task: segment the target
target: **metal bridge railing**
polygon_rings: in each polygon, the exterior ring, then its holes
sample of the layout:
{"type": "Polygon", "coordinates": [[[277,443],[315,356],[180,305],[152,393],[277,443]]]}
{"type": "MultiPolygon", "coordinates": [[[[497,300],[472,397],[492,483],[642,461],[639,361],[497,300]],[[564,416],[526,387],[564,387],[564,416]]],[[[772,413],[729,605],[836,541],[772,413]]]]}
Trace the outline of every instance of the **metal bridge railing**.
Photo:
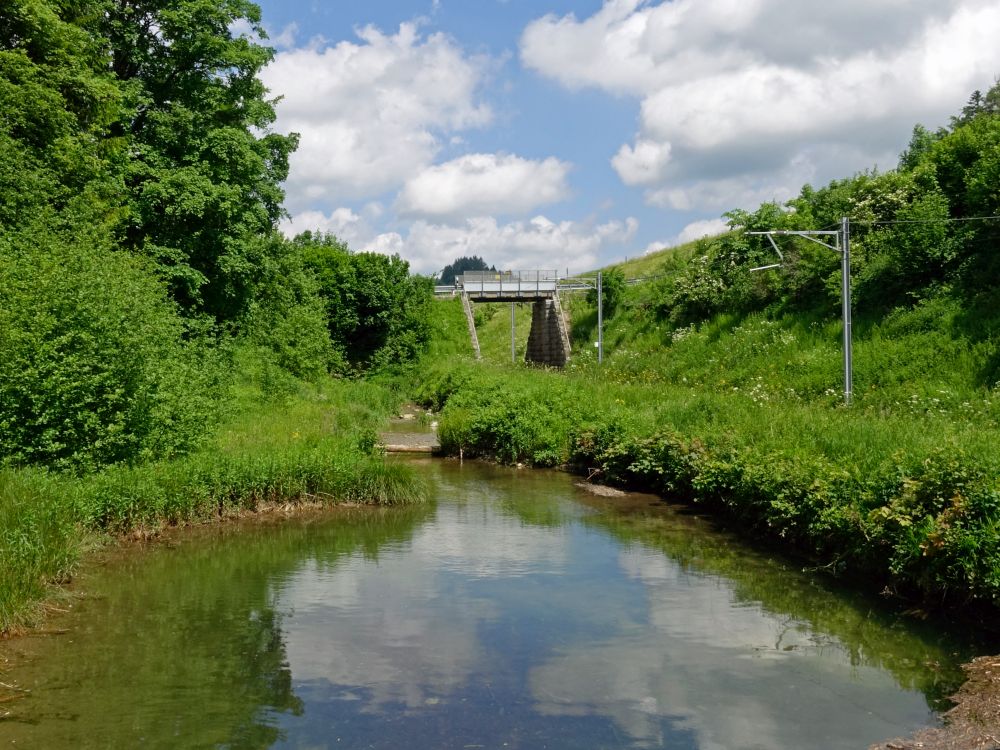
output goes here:
{"type": "Polygon", "coordinates": [[[557,270],[529,270],[525,271],[467,271],[456,279],[456,285],[467,293],[482,294],[520,294],[548,292],[555,291],[559,278],[557,270]]]}

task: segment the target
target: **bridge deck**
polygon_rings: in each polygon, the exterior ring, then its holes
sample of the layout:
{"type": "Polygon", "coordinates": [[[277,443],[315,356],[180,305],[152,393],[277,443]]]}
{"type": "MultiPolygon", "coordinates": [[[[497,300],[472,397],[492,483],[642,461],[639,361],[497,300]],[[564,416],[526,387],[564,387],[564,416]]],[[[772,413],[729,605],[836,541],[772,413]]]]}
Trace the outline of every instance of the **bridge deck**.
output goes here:
{"type": "Polygon", "coordinates": [[[556,271],[516,271],[514,272],[467,272],[457,279],[457,286],[471,301],[528,301],[552,298],[556,294],[558,286],[558,277],[556,271]]]}

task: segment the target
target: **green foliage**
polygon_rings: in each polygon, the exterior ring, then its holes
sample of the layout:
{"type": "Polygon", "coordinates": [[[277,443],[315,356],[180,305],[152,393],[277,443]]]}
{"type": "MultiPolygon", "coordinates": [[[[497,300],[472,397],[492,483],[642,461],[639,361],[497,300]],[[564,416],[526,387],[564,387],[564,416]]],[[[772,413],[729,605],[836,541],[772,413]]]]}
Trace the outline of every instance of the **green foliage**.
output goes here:
{"type": "Polygon", "coordinates": [[[331,341],[342,358],[355,369],[381,368],[412,360],[424,349],[430,333],[428,320],[433,291],[431,279],[410,276],[408,263],[397,256],[387,256],[376,253],[354,253],[334,236],[304,232],[291,241],[301,252],[307,267],[315,274],[319,284],[319,294],[324,298],[331,341]]]}
{"type": "Polygon", "coordinates": [[[995,115],[1000,114],[1000,80],[997,80],[988,92],[984,95],[978,90],[974,91],[959,116],[952,118],[951,122],[953,129],[970,122],[981,115],[995,115]]]}
{"type": "Polygon", "coordinates": [[[37,470],[0,470],[0,557],[4,562],[0,579],[0,633],[31,620],[34,604],[48,592],[50,585],[71,575],[85,534],[126,534],[141,528],[151,532],[164,525],[204,521],[257,510],[269,503],[319,502],[326,503],[355,502],[384,505],[412,504],[426,499],[426,489],[407,465],[386,463],[375,448],[374,431],[398,405],[398,394],[374,384],[342,381],[310,386],[300,383],[297,390],[282,397],[262,393],[261,384],[245,379],[240,382],[234,412],[207,443],[185,457],[135,466],[118,465],[80,477],[37,470]]]}
{"type": "Polygon", "coordinates": [[[981,219],[1000,213],[1000,119],[991,103],[1000,96],[1000,83],[961,118],[956,118],[951,129],[931,133],[918,125],[897,170],[881,173],[871,170],[817,189],[807,185],[785,206],[767,202],[754,211],[735,210],[726,214],[734,233],[698,243],[694,259],[678,265],[673,254],[670,267],[661,271],[663,277],[655,304],[662,319],[677,327],[698,323],[721,311],[742,312],[769,309],[779,312],[820,312],[833,317],[840,303],[840,273],[837,253],[800,237],[778,237],[783,260],[779,269],[753,274],[749,268],[776,263],[779,259],[767,240],[746,233],[770,230],[828,230],[839,228],[842,217],[850,217],[855,309],[882,313],[899,305],[911,305],[953,288],[966,295],[976,295],[992,287],[1000,271],[1000,261],[994,249],[1000,237],[1000,221],[981,219]],[[971,219],[967,224],[953,219],[971,219]]]}
{"type": "Polygon", "coordinates": [[[32,605],[46,595],[52,582],[64,580],[71,571],[79,549],[79,541],[71,506],[62,495],[63,482],[42,471],[15,471],[0,469],[0,560],[4,561],[0,574],[0,634],[31,619],[32,605]]]}
{"type": "Polygon", "coordinates": [[[211,422],[221,373],[216,357],[189,333],[154,278],[132,259],[99,246],[50,233],[42,225],[15,236],[0,255],[0,371],[0,460],[16,464],[44,464],[62,468],[86,469],[110,463],[164,457],[191,447],[211,422]]]}
{"type": "Polygon", "coordinates": [[[269,360],[278,368],[294,378],[316,379],[331,371],[340,371],[344,363],[331,343],[326,308],[318,280],[306,264],[299,249],[273,233],[253,241],[258,247],[250,301],[237,323],[244,340],[258,346],[257,356],[269,360]]]}
{"type": "MultiPolygon", "coordinates": [[[[624,273],[620,269],[612,268],[602,272],[601,294],[603,310],[603,316],[608,319],[614,316],[623,300],[626,284],[624,273]]],[[[587,302],[593,306],[597,306],[597,292],[596,287],[587,291],[587,302]]]]}
{"type": "Polygon", "coordinates": [[[1000,559],[996,554],[1000,516],[999,430],[996,424],[971,432],[961,423],[933,419],[928,413],[889,415],[830,410],[822,404],[776,401],[740,391],[714,393],[667,385],[620,384],[591,378],[495,367],[441,365],[424,380],[421,395],[426,404],[442,404],[440,434],[445,451],[539,464],[567,461],[604,482],[660,493],[667,498],[703,503],[733,517],[757,537],[777,540],[828,570],[894,588],[898,593],[994,607],[1000,600],[1000,559]]]}
{"type": "Polygon", "coordinates": [[[693,260],[685,269],[678,273],[666,276],[659,286],[659,300],[657,306],[659,313],[676,325],[681,326],[706,318],[719,309],[727,288],[724,280],[713,269],[712,258],[708,255],[701,255],[693,260]]]}
{"type": "Polygon", "coordinates": [[[473,256],[469,257],[463,256],[456,259],[442,270],[437,282],[442,285],[454,285],[457,277],[468,271],[484,271],[488,270],[495,271],[495,267],[487,265],[485,261],[479,256],[473,256]]]}
{"type": "Polygon", "coordinates": [[[943,130],[933,133],[920,124],[914,126],[909,144],[899,157],[899,171],[913,170],[923,161],[935,142],[945,136],[947,132],[943,130]]]}
{"type": "Polygon", "coordinates": [[[86,20],[98,12],[99,1],[60,5],[46,0],[12,0],[0,10],[0,136],[0,233],[18,225],[26,217],[43,211],[59,212],[74,206],[78,220],[101,224],[115,201],[114,183],[107,168],[107,157],[115,152],[116,142],[98,140],[118,115],[122,95],[102,65],[100,42],[83,27],[86,20]]]}
{"type": "Polygon", "coordinates": [[[56,2],[45,0],[17,0],[0,11],[0,168],[0,226],[11,225],[40,206],[59,212],[76,207],[68,224],[81,220],[114,227],[119,246],[153,258],[175,299],[189,312],[205,312],[221,321],[234,321],[248,308],[255,286],[255,271],[261,260],[259,238],[272,232],[282,210],[280,186],[295,139],[268,132],[275,113],[256,74],[272,58],[270,50],[229,32],[238,20],[259,28],[259,8],[243,0],[152,0],[56,2]]]}
{"type": "Polygon", "coordinates": [[[260,32],[260,8],[246,0],[131,0],[108,3],[97,30],[110,46],[111,68],[127,103],[114,130],[128,145],[130,158],[120,166],[129,208],[119,228],[122,246],[153,259],[177,300],[185,310],[205,312],[222,322],[236,320],[251,302],[261,237],[271,232],[281,215],[283,195],[280,184],[287,175],[289,153],[295,148],[297,138],[268,131],[276,115],[257,74],[272,58],[273,51],[229,30],[240,21],[260,32]]]}

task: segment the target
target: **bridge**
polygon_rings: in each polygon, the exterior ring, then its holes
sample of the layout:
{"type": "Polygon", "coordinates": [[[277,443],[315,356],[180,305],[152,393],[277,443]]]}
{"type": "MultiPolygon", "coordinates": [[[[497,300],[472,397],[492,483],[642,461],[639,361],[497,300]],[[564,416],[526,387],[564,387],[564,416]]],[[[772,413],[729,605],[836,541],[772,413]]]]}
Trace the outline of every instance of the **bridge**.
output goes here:
{"type": "MultiPolygon", "coordinates": [[[[478,360],[481,356],[472,307],[475,302],[532,302],[532,321],[525,359],[530,362],[563,368],[570,357],[570,344],[567,327],[558,296],[561,281],[556,271],[543,270],[497,272],[489,271],[466,272],[456,279],[456,284],[450,293],[461,295],[473,348],[478,360]]],[[[449,293],[440,289],[436,287],[435,294],[449,293]]]]}

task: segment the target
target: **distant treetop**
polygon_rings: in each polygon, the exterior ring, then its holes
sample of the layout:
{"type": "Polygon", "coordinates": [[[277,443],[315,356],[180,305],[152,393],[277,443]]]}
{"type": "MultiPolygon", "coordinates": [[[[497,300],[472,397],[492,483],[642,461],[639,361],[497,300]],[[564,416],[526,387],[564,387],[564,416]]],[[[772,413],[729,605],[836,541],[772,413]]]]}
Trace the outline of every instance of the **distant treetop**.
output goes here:
{"type": "Polygon", "coordinates": [[[457,277],[467,271],[486,271],[484,270],[496,271],[495,267],[487,265],[485,261],[480,257],[476,256],[470,257],[460,257],[444,268],[441,273],[438,283],[442,285],[454,285],[457,277]]]}

